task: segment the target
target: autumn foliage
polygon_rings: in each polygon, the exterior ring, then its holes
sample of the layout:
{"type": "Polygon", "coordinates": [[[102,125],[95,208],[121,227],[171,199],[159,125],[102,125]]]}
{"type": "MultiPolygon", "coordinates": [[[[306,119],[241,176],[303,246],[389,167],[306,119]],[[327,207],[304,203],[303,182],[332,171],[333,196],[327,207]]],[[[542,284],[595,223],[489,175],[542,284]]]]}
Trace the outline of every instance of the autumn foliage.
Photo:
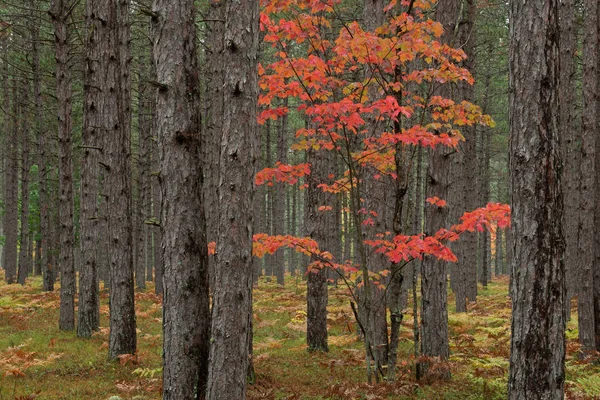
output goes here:
{"type": "MultiPolygon", "coordinates": [[[[378,180],[386,176],[398,179],[394,158],[399,148],[447,146],[455,148],[464,138],[460,131],[461,127],[479,124],[492,126],[493,122],[479,107],[466,101],[457,102],[439,95],[438,90],[442,84],[473,83],[473,78],[468,70],[459,65],[467,57],[461,49],[452,48],[439,40],[443,32],[442,25],[426,17],[434,2],[427,0],[397,3],[393,1],[386,7],[387,21],[373,32],[364,30],[358,22],[345,22],[339,18],[340,0],[264,0],[259,24],[265,41],[271,47],[272,61],[259,67],[261,93],[259,123],[277,119],[288,113],[297,113],[310,123],[295,132],[296,140],[291,149],[297,151],[315,150],[338,152],[349,166],[342,176],[335,177],[333,184],[320,183],[319,189],[332,193],[349,192],[361,177],[350,175],[350,168],[375,171],[372,178],[378,180]],[[280,106],[287,97],[295,109],[280,106]],[[396,12],[401,5],[405,12],[396,12]]],[[[448,261],[456,261],[456,257],[448,247],[446,242],[457,240],[463,232],[506,227],[510,222],[510,211],[507,205],[490,203],[486,206],[465,214],[457,224],[432,235],[394,235],[389,232],[379,232],[365,240],[366,245],[386,255],[392,263],[407,262],[427,255],[448,261]]],[[[284,247],[312,255],[314,261],[311,267],[331,267],[351,276],[357,269],[352,263],[335,260],[312,239],[287,236],[270,236],[262,233],[255,235],[254,254],[260,257],[284,247]]],[[[311,174],[311,164],[290,165],[278,163],[274,167],[261,170],[256,177],[256,185],[282,182],[293,184],[311,174]]],[[[353,212],[360,214],[363,225],[373,225],[378,213],[361,207],[353,212]]],[[[444,199],[428,198],[428,206],[449,207],[444,199]]],[[[332,207],[323,205],[318,211],[329,212],[332,207]]]]}

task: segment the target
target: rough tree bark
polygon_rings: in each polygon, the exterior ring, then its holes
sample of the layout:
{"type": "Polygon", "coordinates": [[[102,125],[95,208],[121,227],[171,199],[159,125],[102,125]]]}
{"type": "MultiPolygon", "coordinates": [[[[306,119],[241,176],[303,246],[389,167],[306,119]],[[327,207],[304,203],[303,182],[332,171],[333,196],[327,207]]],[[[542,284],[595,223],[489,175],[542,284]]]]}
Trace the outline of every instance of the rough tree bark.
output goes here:
{"type": "MultiPolygon", "coordinates": [[[[273,235],[285,235],[285,212],[286,202],[285,189],[286,191],[285,183],[280,183],[273,192],[278,192],[273,197],[273,235]]],[[[279,123],[277,127],[277,160],[283,164],[287,163],[287,142],[288,118],[287,114],[279,119],[279,123]]],[[[275,253],[273,261],[274,273],[277,284],[284,285],[285,265],[284,251],[282,250],[275,253]]],[[[288,102],[286,97],[281,106],[286,108],[288,102]]]]}
{"type": "MultiPolygon", "coordinates": [[[[438,357],[442,360],[446,360],[449,354],[447,301],[447,263],[431,257],[426,257],[422,265],[422,279],[421,292],[422,296],[421,341],[421,355],[428,357],[438,357]]],[[[426,180],[426,197],[448,198],[450,181],[451,161],[450,155],[454,150],[442,146],[438,146],[430,151],[426,180]]],[[[444,42],[452,43],[461,5],[459,1],[439,2],[436,12],[436,20],[444,26],[444,42]]],[[[425,231],[426,235],[432,235],[439,229],[445,226],[448,218],[448,208],[427,204],[425,212],[425,231]]],[[[446,96],[450,96],[449,87],[443,87],[441,92],[446,96]]],[[[424,373],[427,373],[427,362],[421,365],[424,373]]],[[[445,378],[450,376],[444,371],[440,371],[441,377],[445,378]]]]}
{"type": "MultiPolygon", "coordinates": [[[[565,249],[564,262],[567,293],[565,303],[568,316],[570,312],[570,300],[576,293],[578,288],[576,276],[577,252],[577,227],[578,223],[577,210],[579,202],[579,197],[577,188],[578,172],[580,153],[576,148],[580,133],[579,127],[575,122],[575,103],[574,99],[576,91],[574,84],[574,78],[576,70],[574,60],[576,48],[575,13],[575,0],[561,0],[559,6],[560,28],[560,41],[559,45],[560,61],[559,96],[561,100],[560,115],[561,148],[561,154],[563,162],[563,170],[562,177],[563,193],[570,194],[564,198],[564,223],[565,249]]],[[[510,248],[507,234],[507,250],[510,248]]]]}
{"type": "MultiPolygon", "coordinates": [[[[4,203],[5,213],[3,226],[5,238],[5,243],[3,255],[3,267],[5,271],[5,277],[6,283],[10,284],[15,283],[17,270],[17,247],[18,225],[18,130],[16,118],[18,113],[17,104],[17,93],[14,89],[12,100],[13,107],[11,111],[11,99],[9,95],[9,73],[8,66],[9,54],[7,42],[6,40],[3,47],[4,49],[2,68],[3,82],[3,94],[4,127],[7,149],[5,149],[5,171],[4,186],[5,192],[4,203]]],[[[16,82],[13,78],[12,86],[16,89],[16,82]]]]}
{"type": "Polygon", "coordinates": [[[160,176],[162,203],[161,212],[161,223],[164,270],[163,349],[163,399],[190,399],[204,398],[207,383],[210,327],[208,259],[206,233],[206,225],[202,200],[202,158],[201,117],[196,42],[196,33],[194,21],[195,9],[193,0],[154,0],[153,11],[157,15],[153,22],[154,60],[158,85],[156,115],[160,154],[160,176]]]}
{"type": "Polygon", "coordinates": [[[108,215],[110,306],[109,358],[114,359],[119,355],[136,353],[136,327],[134,302],[131,199],[131,181],[130,122],[129,89],[130,83],[128,77],[129,62],[123,53],[127,53],[129,24],[128,19],[128,0],[111,0],[97,5],[96,14],[99,23],[95,28],[105,32],[102,48],[101,67],[105,72],[105,80],[101,83],[104,105],[102,124],[104,131],[104,145],[105,157],[103,161],[106,172],[106,179],[108,215]]]}
{"type": "Polygon", "coordinates": [[[577,216],[579,220],[576,234],[577,240],[576,261],[578,296],[578,324],[579,340],[584,354],[595,349],[594,294],[594,238],[595,226],[594,219],[589,216],[594,214],[595,206],[595,156],[596,136],[598,132],[598,117],[597,112],[598,92],[598,45],[599,41],[598,28],[598,0],[584,0],[583,54],[583,83],[582,87],[583,95],[582,126],[580,143],[579,178],[579,200],[577,216]]]}
{"type": "Polygon", "coordinates": [[[90,337],[93,331],[99,328],[98,268],[99,264],[99,255],[103,253],[103,248],[97,248],[99,242],[99,232],[101,225],[99,221],[98,195],[99,187],[99,157],[103,138],[106,134],[102,129],[102,120],[104,112],[105,100],[101,91],[101,85],[105,78],[106,71],[100,61],[104,55],[102,45],[106,33],[100,28],[101,22],[98,18],[97,10],[98,2],[88,0],[86,10],[86,23],[89,34],[86,43],[86,66],[84,74],[84,115],[82,135],[83,148],[81,174],[80,242],[81,250],[81,263],[79,279],[78,330],[78,337],[90,337]]]}
{"type": "Polygon", "coordinates": [[[249,315],[252,315],[252,276],[253,266],[252,253],[254,176],[258,153],[259,133],[256,120],[258,92],[257,65],[259,4],[257,0],[249,0],[241,2],[226,0],[224,4],[223,65],[227,72],[224,77],[223,94],[223,104],[227,105],[223,111],[219,172],[219,216],[212,315],[210,362],[207,397],[212,400],[226,398],[245,399],[249,359],[248,337],[250,333],[249,315]]]}
{"type": "Polygon", "coordinates": [[[509,91],[511,180],[513,252],[512,269],[513,289],[511,345],[508,392],[509,399],[562,399],[564,395],[565,325],[564,299],[565,295],[564,269],[562,259],[564,248],[562,225],[562,205],[558,86],[559,80],[559,53],[558,49],[559,25],[557,0],[510,1],[509,91]]]}
{"type": "Polygon", "coordinates": [[[31,242],[29,224],[29,171],[31,166],[30,159],[30,134],[29,117],[28,112],[30,87],[27,80],[22,79],[20,83],[20,89],[21,93],[20,98],[20,118],[22,125],[21,129],[22,149],[21,153],[22,157],[21,180],[21,220],[20,247],[18,267],[18,275],[17,277],[18,283],[24,285],[27,277],[31,270],[32,260],[31,242]]]}
{"type": "Polygon", "coordinates": [[[137,160],[138,176],[138,200],[136,212],[137,216],[136,229],[136,269],[135,274],[136,286],[141,289],[146,289],[146,281],[148,277],[152,280],[152,264],[149,260],[148,254],[149,240],[149,227],[145,222],[150,216],[150,187],[149,176],[150,154],[150,143],[152,131],[152,119],[148,112],[148,100],[150,88],[148,86],[149,73],[144,71],[147,67],[147,61],[146,54],[142,51],[139,60],[140,75],[138,81],[138,107],[137,111],[138,125],[138,156],[137,160]]]}
{"type": "MultiPolygon", "coordinates": [[[[206,39],[208,50],[205,66],[206,76],[206,100],[211,99],[205,102],[205,131],[202,136],[203,146],[204,203],[207,227],[207,240],[211,242],[216,241],[218,228],[218,200],[220,144],[222,129],[223,97],[223,76],[224,72],[222,61],[223,54],[224,6],[222,1],[212,0],[209,4],[208,18],[206,39]]],[[[209,272],[211,288],[213,287],[215,274],[214,270],[215,258],[209,257],[209,272]]]]}
{"type": "Polygon", "coordinates": [[[36,264],[44,275],[42,291],[52,290],[53,280],[45,279],[48,274],[47,251],[46,247],[48,227],[48,209],[46,174],[46,142],[45,131],[42,118],[43,109],[41,85],[41,76],[39,44],[40,14],[38,10],[36,0],[30,0],[29,5],[32,11],[32,16],[29,28],[31,37],[31,60],[33,83],[34,107],[34,130],[37,138],[39,199],[39,212],[40,226],[39,231],[40,239],[38,248],[36,250],[36,264]]]}
{"type": "Polygon", "coordinates": [[[59,229],[60,245],[59,268],[61,275],[59,330],[73,330],[75,326],[75,296],[76,288],[73,246],[74,246],[73,211],[74,203],[73,196],[71,140],[72,134],[71,111],[71,80],[68,62],[69,58],[69,19],[72,6],[68,0],[51,0],[49,11],[54,27],[56,66],[55,72],[58,115],[59,175],[58,197],[59,201],[59,229]]]}
{"type": "MultiPolygon", "coordinates": [[[[461,131],[466,140],[460,143],[458,151],[452,155],[452,184],[449,188],[449,223],[456,223],[465,211],[471,211],[478,206],[476,191],[476,185],[471,184],[476,180],[477,161],[476,144],[476,131],[474,127],[465,126],[461,131]]],[[[451,282],[455,297],[456,312],[467,312],[467,298],[472,301],[476,301],[476,276],[477,234],[466,232],[461,236],[461,240],[454,243],[452,248],[458,259],[457,263],[451,265],[451,282]],[[474,286],[475,290],[468,290],[474,286]]],[[[453,46],[464,50],[468,58],[464,61],[462,66],[468,70],[472,71],[475,64],[475,39],[474,26],[477,9],[474,0],[458,1],[454,0],[459,5],[452,9],[458,14],[448,17],[453,19],[454,26],[452,32],[448,32],[453,46]]],[[[473,94],[473,86],[466,83],[460,83],[455,90],[455,100],[472,100],[473,94]]]]}
{"type": "MultiPolygon", "coordinates": [[[[327,180],[330,165],[328,152],[311,149],[308,152],[308,161],[311,165],[311,173],[307,181],[308,186],[306,194],[305,213],[305,221],[306,235],[314,240],[326,250],[328,231],[328,212],[319,211],[319,207],[327,205],[328,195],[317,186],[327,180]]],[[[328,273],[326,268],[320,269],[315,268],[307,271],[307,342],[309,351],[328,351],[327,314],[328,293],[327,280],[328,273]]],[[[316,261],[313,256],[310,261],[316,261]]]]}
{"type": "MultiPolygon", "coordinates": [[[[373,167],[368,165],[363,171],[363,186],[364,190],[361,194],[365,201],[364,205],[367,211],[377,213],[377,217],[373,217],[374,224],[363,228],[367,238],[374,239],[376,234],[392,230],[386,210],[391,193],[389,178],[373,167]],[[383,175],[382,179],[375,179],[375,175],[383,175]]],[[[369,319],[371,326],[369,330],[372,334],[371,342],[373,349],[375,380],[379,380],[380,372],[387,363],[387,358],[389,349],[387,315],[386,290],[370,283],[371,287],[370,293],[372,294],[370,314],[369,319]]],[[[384,23],[384,0],[368,0],[364,2],[363,15],[364,26],[365,30],[373,32],[384,23]]],[[[376,272],[391,268],[391,264],[384,254],[372,252],[367,255],[367,267],[369,271],[376,272]]],[[[380,97],[374,78],[374,72],[372,66],[365,66],[365,79],[373,80],[368,90],[368,97],[372,101],[380,97]]],[[[367,121],[368,137],[378,137],[384,128],[383,124],[378,124],[376,119],[367,121]]],[[[359,304],[359,310],[364,313],[364,302],[362,299],[359,304]]],[[[360,291],[359,298],[365,295],[365,291],[360,291]]],[[[332,228],[324,227],[325,231],[332,228]]]]}

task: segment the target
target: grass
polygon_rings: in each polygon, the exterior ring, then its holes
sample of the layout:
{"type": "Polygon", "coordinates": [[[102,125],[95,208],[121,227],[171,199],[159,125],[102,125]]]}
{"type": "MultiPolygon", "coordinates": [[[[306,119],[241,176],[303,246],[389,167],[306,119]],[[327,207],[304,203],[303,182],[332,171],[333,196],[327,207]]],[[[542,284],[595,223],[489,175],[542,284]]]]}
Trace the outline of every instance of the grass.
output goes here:
{"type": "MultiPolygon", "coordinates": [[[[349,298],[344,288],[330,288],[329,325],[330,353],[307,353],[305,342],[305,284],[290,277],[285,288],[262,280],[254,292],[254,362],[257,380],[248,390],[249,399],[505,399],[507,381],[510,327],[510,301],[507,295],[508,279],[499,278],[479,290],[478,302],[470,305],[468,314],[454,313],[453,296],[449,298],[449,321],[451,352],[449,363],[452,377],[449,381],[415,382],[413,370],[412,317],[408,312],[404,319],[399,349],[397,381],[373,386],[366,385],[363,345],[355,334],[356,328],[349,305],[349,298]]],[[[104,289],[101,293],[101,330],[88,340],[80,339],[72,332],[58,331],[58,292],[42,293],[40,278],[32,278],[23,286],[6,284],[0,279],[0,400],[55,399],[109,399],[112,395],[124,399],[161,399],[161,298],[153,294],[153,287],[150,283],[147,290],[136,293],[136,311],[138,327],[138,355],[113,362],[107,360],[108,320],[108,294],[104,289]]],[[[600,366],[578,358],[576,308],[567,331],[567,399],[587,399],[600,398],[600,366]]]]}

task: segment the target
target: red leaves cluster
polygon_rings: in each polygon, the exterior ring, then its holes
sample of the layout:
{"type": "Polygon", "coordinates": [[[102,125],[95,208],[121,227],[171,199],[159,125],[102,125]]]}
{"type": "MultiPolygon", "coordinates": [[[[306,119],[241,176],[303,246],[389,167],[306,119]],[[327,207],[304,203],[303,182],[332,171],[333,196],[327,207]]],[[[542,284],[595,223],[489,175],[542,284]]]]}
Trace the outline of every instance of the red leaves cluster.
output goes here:
{"type": "Polygon", "coordinates": [[[426,201],[426,202],[432,205],[434,205],[438,207],[444,207],[447,205],[446,201],[436,196],[425,199],[427,200],[426,201]]]}
{"type": "MultiPolygon", "coordinates": [[[[507,204],[493,203],[488,203],[485,207],[479,208],[473,211],[464,213],[459,224],[454,225],[449,229],[440,229],[434,236],[414,235],[416,236],[398,235],[388,240],[383,239],[364,241],[370,246],[375,248],[377,252],[384,253],[391,262],[409,261],[413,259],[420,259],[425,255],[433,256],[445,261],[456,262],[457,258],[443,242],[459,240],[461,234],[467,231],[472,232],[476,230],[481,232],[487,229],[491,231],[497,227],[502,228],[510,226],[510,208],[507,204]]],[[[426,199],[430,203],[443,207],[446,204],[444,200],[435,197],[426,199]]]]}
{"type": "Polygon", "coordinates": [[[255,177],[255,181],[256,185],[261,185],[266,184],[269,186],[273,186],[274,182],[283,182],[291,184],[295,184],[298,180],[300,178],[310,174],[310,164],[302,164],[294,165],[284,164],[277,162],[274,168],[266,168],[258,172],[255,177]]]}

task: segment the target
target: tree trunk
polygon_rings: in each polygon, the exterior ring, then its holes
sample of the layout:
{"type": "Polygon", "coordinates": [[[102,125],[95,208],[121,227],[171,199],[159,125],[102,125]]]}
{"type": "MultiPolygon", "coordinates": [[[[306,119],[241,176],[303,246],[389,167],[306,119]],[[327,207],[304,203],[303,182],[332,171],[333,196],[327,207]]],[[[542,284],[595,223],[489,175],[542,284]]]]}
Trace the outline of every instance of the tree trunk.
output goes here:
{"type": "Polygon", "coordinates": [[[20,237],[21,249],[19,253],[18,272],[18,283],[24,286],[27,276],[31,270],[31,247],[29,223],[29,171],[31,166],[29,153],[30,139],[29,116],[27,112],[28,108],[30,87],[27,80],[21,80],[21,96],[20,94],[21,103],[20,112],[22,144],[21,197],[21,235],[20,237]]]}
{"type": "Polygon", "coordinates": [[[61,273],[59,330],[75,330],[75,301],[76,283],[73,253],[74,239],[73,215],[74,201],[73,195],[71,138],[72,134],[71,111],[71,80],[68,62],[69,58],[69,32],[68,21],[72,7],[67,0],[52,0],[49,13],[52,19],[54,27],[56,63],[56,75],[58,118],[59,170],[59,215],[59,226],[60,248],[59,269],[61,273]]]}
{"type": "MultiPolygon", "coordinates": [[[[593,274],[594,285],[593,285],[595,337],[595,350],[600,352],[600,260],[600,233],[596,230],[594,239],[595,249],[594,257],[595,259],[593,274]]],[[[600,140],[596,139],[595,146],[595,187],[595,227],[599,227],[600,219],[600,140]]],[[[600,55],[596,46],[596,55],[597,59],[596,70],[597,75],[596,82],[597,87],[596,92],[596,135],[600,130],[600,98],[598,97],[600,92],[600,55]]],[[[598,28],[597,32],[600,36],[600,6],[597,6],[597,24],[598,28]]]]}
{"type": "Polygon", "coordinates": [[[148,251],[149,243],[148,226],[145,222],[150,216],[150,190],[149,175],[150,153],[150,144],[152,132],[152,120],[148,110],[148,100],[150,89],[147,83],[149,79],[150,72],[143,72],[146,67],[148,61],[143,50],[139,60],[140,75],[138,81],[138,160],[137,164],[138,168],[138,194],[137,217],[137,249],[136,272],[136,286],[141,289],[146,289],[146,281],[148,277],[152,280],[152,263],[149,262],[148,251]]]}
{"type": "MultiPolygon", "coordinates": [[[[480,130],[480,149],[478,153],[480,156],[480,193],[480,206],[484,206],[490,201],[490,157],[491,135],[489,129],[484,128],[480,130]]],[[[480,271],[479,280],[483,287],[487,287],[488,282],[491,277],[491,271],[490,256],[491,252],[490,243],[491,241],[489,232],[486,230],[480,233],[480,271]]],[[[491,76],[491,72],[487,71],[484,82],[484,91],[482,108],[483,112],[488,112],[490,95],[491,76]]],[[[492,42],[489,43],[490,48],[488,53],[492,54],[492,42]]]]}
{"type": "Polygon", "coordinates": [[[562,258],[564,247],[562,224],[562,205],[560,147],[558,83],[559,60],[558,41],[559,33],[558,0],[531,0],[526,2],[510,1],[510,84],[511,181],[512,193],[513,255],[512,270],[513,288],[511,350],[508,392],[509,399],[560,399],[564,398],[565,322],[564,302],[565,286],[562,258]]]}
{"type": "Polygon", "coordinates": [[[498,228],[496,229],[495,252],[495,275],[497,276],[505,274],[504,251],[503,244],[504,229],[498,228]]]}
{"type": "Polygon", "coordinates": [[[206,224],[202,199],[202,184],[201,119],[195,27],[194,21],[195,9],[193,0],[170,1],[166,0],[155,0],[153,9],[159,17],[154,21],[154,60],[159,86],[156,109],[160,154],[160,179],[162,190],[161,226],[164,267],[164,297],[163,328],[164,334],[163,399],[190,399],[204,398],[207,383],[210,318],[208,284],[208,259],[206,233],[206,224]]]}
{"type": "MultiPolygon", "coordinates": [[[[222,116],[224,107],[223,100],[223,76],[224,72],[222,61],[223,54],[224,6],[222,1],[212,0],[209,5],[207,28],[206,39],[208,50],[205,65],[206,82],[205,123],[205,130],[203,136],[203,147],[204,203],[207,227],[206,233],[208,242],[216,242],[219,220],[218,207],[219,167],[220,145],[222,130],[222,116]]],[[[214,279],[216,275],[214,270],[215,262],[215,257],[211,256],[209,260],[209,269],[210,285],[214,288],[214,279]]],[[[256,262],[260,265],[260,260],[256,262]]]]}
{"type": "MultiPolygon", "coordinates": [[[[577,146],[580,139],[580,130],[575,120],[575,76],[576,68],[574,60],[577,47],[577,41],[575,25],[575,0],[562,0],[559,5],[560,25],[560,67],[559,96],[561,100],[560,115],[560,129],[563,140],[561,142],[561,154],[563,162],[563,170],[562,177],[563,193],[569,193],[564,198],[564,221],[563,225],[565,238],[565,253],[564,257],[565,275],[567,292],[565,300],[565,307],[570,313],[570,298],[577,294],[578,287],[576,275],[577,256],[577,228],[579,221],[577,211],[579,204],[579,192],[577,187],[580,153],[577,146]]],[[[507,250],[510,249],[507,234],[507,250]]]]}
{"type": "MultiPolygon", "coordinates": [[[[445,361],[449,356],[447,299],[447,263],[429,256],[424,259],[421,272],[422,276],[421,292],[422,296],[421,339],[421,355],[428,357],[435,357],[445,361]]],[[[449,188],[451,181],[451,157],[452,149],[440,145],[430,151],[425,190],[427,198],[436,196],[441,199],[447,199],[449,194],[449,188]]],[[[452,45],[455,39],[454,34],[457,21],[460,17],[461,2],[456,1],[439,2],[435,17],[444,27],[445,34],[443,41],[452,45]]],[[[435,205],[427,205],[425,212],[425,232],[428,237],[446,225],[448,217],[448,207],[439,207],[435,205]]],[[[443,369],[437,372],[441,378],[448,378],[450,372],[443,369]]],[[[442,88],[442,96],[450,96],[450,90],[447,85],[442,88]]],[[[428,363],[423,363],[420,367],[424,373],[428,373],[428,363]]]]}
{"type": "MultiPolygon", "coordinates": [[[[319,207],[328,205],[329,194],[326,193],[317,185],[328,182],[327,178],[331,164],[328,152],[312,149],[308,150],[308,161],[311,165],[311,174],[308,178],[308,186],[306,194],[305,215],[306,235],[316,241],[322,250],[326,250],[329,226],[328,211],[320,211],[319,207]]],[[[327,282],[328,272],[326,268],[310,268],[307,272],[307,342],[309,351],[328,351],[327,314],[328,293],[327,282]]],[[[315,262],[316,258],[312,257],[310,261],[315,262]]]]}
{"type": "Polygon", "coordinates": [[[245,399],[249,357],[248,337],[250,328],[249,317],[252,313],[252,279],[253,265],[252,254],[254,177],[258,153],[260,135],[257,127],[258,67],[257,63],[259,6],[258,1],[237,2],[226,0],[224,4],[224,49],[221,68],[225,70],[223,86],[223,114],[219,169],[219,218],[215,269],[216,273],[213,300],[209,375],[207,397],[211,400],[226,398],[245,399]]]}
{"type": "Polygon", "coordinates": [[[9,75],[8,67],[9,53],[6,40],[4,46],[3,77],[3,84],[4,100],[3,105],[5,117],[4,122],[7,149],[5,150],[6,154],[4,188],[5,189],[4,206],[5,211],[3,227],[4,228],[5,242],[2,267],[5,269],[5,279],[7,284],[15,283],[17,276],[17,253],[18,221],[18,125],[17,117],[18,113],[17,102],[16,80],[13,77],[12,84],[13,88],[12,109],[10,108],[9,85],[8,79],[9,75]]]}
{"type": "Polygon", "coordinates": [[[101,83],[103,102],[102,124],[105,155],[104,163],[106,171],[105,180],[107,190],[109,255],[110,314],[109,358],[113,359],[122,354],[134,354],[136,350],[136,328],[134,300],[131,201],[130,129],[129,92],[127,50],[129,33],[128,10],[128,1],[113,0],[96,5],[94,26],[103,36],[100,62],[105,78],[101,83]]]}
{"type": "Polygon", "coordinates": [[[597,113],[598,101],[598,45],[599,41],[598,28],[598,0],[587,0],[583,2],[585,9],[583,47],[583,86],[582,133],[580,143],[581,158],[579,162],[579,201],[578,214],[579,222],[577,232],[577,262],[576,266],[578,278],[578,324],[579,340],[584,354],[595,349],[594,292],[594,219],[589,217],[594,214],[595,204],[595,144],[598,131],[598,117],[597,113]]]}
{"type": "MultiPolygon", "coordinates": [[[[286,198],[285,194],[286,190],[285,183],[279,183],[276,187],[277,195],[273,196],[273,235],[285,235],[285,218],[286,198]]],[[[287,141],[288,117],[286,113],[284,116],[280,117],[277,129],[277,161],[283,164],[287,164],[287,141]]],[[[275,275],[277,284],[284,285],[285,267],[284,251],[280,250],[274,254],[274,258],[273,262],[275,275]]],[[[282,107],[287,107],[288,100],[286,97],[283,101],[282,107]]]]}
{"type": "MultiPolygon", "coordinates": [[[[466,139],[460,146],[457,152],[452,155],[452,183],[449,187],[449,224],[457,223],[464,212],[473,210],[479,206],[477,199],[477,187],[471,183],[476,181],[477,162],[476,131],[474,127],[464,126],[461,132],[466,139]]],[[[465,232],[458,241],[451,245],[452,249],[459,260],[449,267],[454,270],[451,274],[451,282],[455,297],[456,312],[467,312],[467,300],[476,301],[476,275],[477,237],[475,233],[465,232]],[[474,286],[475,290],[468,289],[474,286]]],[[[476,35],[474,31],[475,20],[477,11],[475,1],[469,0],[452,9],[457,14],[448,18],[454,18],[454,26],[458,27],[451,36],[451,41],[454,46],[462,48],[469,57],[460,65],[471,72],[475,67],[475,41],[476,35]]],[[[466,83],[459,83],[455,92],[455,100],[464,100],[471,101],[473,97],[473,87],[466,83]]]]}
{"type": "Polygon", "coordinates": [[[105,226],[104,220],[101,224],[98,201],[99,183],[99,153],[105,133],[102,129],[102,121],[104,110],[104,101],[101,87],[106,72],[100,62],[103,56],[102,41],[105,37],[105,32],[98,27],[101,21],[97,19],[96,10],[98,3],[94,1],[87,1],[86,22],[88,32],[91,32],[86,43],[86,66],[84,80],[84,118],[82,134],[83,149],[81,173],[80,241],[81,251],[81,263],[79,281],[78,337],[90,337],[93,331],[99,329],[99,291],[98,282],[100,258],[104,253],[102,236],[99,231],[105,226]]]}

